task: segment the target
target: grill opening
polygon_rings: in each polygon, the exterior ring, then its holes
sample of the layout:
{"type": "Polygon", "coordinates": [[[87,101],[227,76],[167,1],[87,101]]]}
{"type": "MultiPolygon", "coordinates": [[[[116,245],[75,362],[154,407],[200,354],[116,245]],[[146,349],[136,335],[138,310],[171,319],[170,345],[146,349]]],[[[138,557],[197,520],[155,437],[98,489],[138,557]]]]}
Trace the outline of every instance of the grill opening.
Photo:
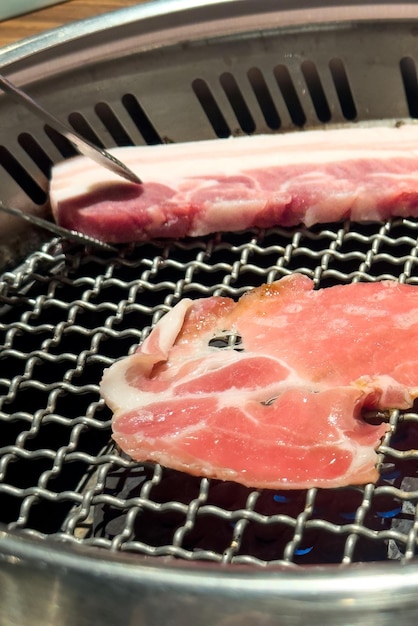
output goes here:
{"type": "Polygon", "coordinates": [[[273,130],[278,130],[281,125],[281,121],[277,111],[270,91],[268,87],[263,74],[259,68],[254,67],[249,69],[247,75],[265,120],[268,126],[273,130]]]}
{"type": "Polygon", "coordinates": [[[238,351],[243,350],[242,345],[242,340],[241,336],[230,330],[224,332],[213,338],[209,342],[209,346],[215,347],[219,349],[232,349],[238,351]]]}
{"type": "Polygon", "coordinates": [[[206,115],[214,131],[219,138],[225,138],[230,136],[231,132],[223,114],[212,93],[207,83],[203,79],[197,78],[192,83],[192,88],[206,115]]]}
{"type": "Polygon", "coordinates": [[[4,146],[0,146],[0,165],[22,189],[33,202],[40,205],[46,202],[47,196],[45,192],[37,183],[34,179],[13,155],[9,149],[4,146]]]}
{"type": "Polygon", "coordinates": [[[146,143],[150,145],[162,143],[162,140],[156,129],[140,104],[137,98],[133,94],[127,93],[122,98],[122,103],[130,117],[142,135],[146,143]]]}
{"type": "Polygon", "coordinates": [[[94,108],[98,117],[110,134],[117,146],[125,146],[134,145],[134,143],[116,114],[115,114],[110,105],[105,102],[98,102],[94,108]]]}
{"type": "Polygon", "coordinates": [[[306,60],[302,63],[301,68],[318,118],[322,122],[328,122],[331,118],[331,113],[316,65],[311,61],[306,60]]]}
{"type": "Polygon", "coordinates": [[[338,58],[332,58],[329,63],[329,67],[340,104],[342,112],[346,120],[355,120],[357,116],[357,112],[354,97],[350,85],[347,73],[343,61],[338,58]]]}
{"type": "Polygon", "coordinates": [[[274,69],[274,74],[286,104],[290,116],[293,122],[297,126],[302,127],[306,121],[306,117],[302,106],[289,70],[286,65],[279,64],[274,69]]]}
{"type": "Polygon", "coordinates": [[[403,57],[400,61],[400,69],[410,116],[413,118],[418,118],[418,82],[415,61],[410,57],[403,57]]]}
{"type": "MultiPolygon", "coordinates": [[[[117,450],[110,440],[110,413],[101,400],[98,385],[103,369],[132,350],[147,336],[152,325],[182,297],[199,297],[217,294],[238,297],[249,288],[298,270],[313,278],[317,286],[392,278],[418,285],[416,222],[408,220],[395,220],[386,224],[334,224],[308,229],[276,229],[210,236],[200,239],[122,247],[119,256],[52,241],[32,255],[23,269],[0,280],[0,298],[3,305],[0,322],[0,523],[27,535],[156,557],[243,564],[263,567],[281,564],[305,565],[394,560],[407,562],[416,557],[415,513],[418,497],[418,472],[417,467],[418,415],[414,410],[403,413],[394,410],[386,416],[392,427],[380,446],[381,472],[376,485],[328,490],[311,489],[306,491],[253,490],[234,483],[203,479],[157,466],[135,463],[117,450]]],[[[240,349],[240,338],[225,329],[217,339],[219,349],[240,349]]]]}
{"type": "Polygon", "coordinates": [[[235,78],[232,73],[226,72],[220,76],[220,82],[225,92],[237,118],[242,130],[246,133],[249,134],[253,133],[255,129],[255,124],[249,109],[235,78]]]}
{"type": "Polygon", "coordinates": [[[97,134],[93,129],[86,119],[81,113],[77,112],[73,112],[68,115],[68,120],[73,129],[78,133],[84,138],[89,141],[93,144],[101,148],[105,148],[104,144],[99,138],[97,134]]]}
{"type": "Polygon", "coordinates": [[[44,131],[48,138],[61,154],[63,158],[70,158],[77,155],[77,151],[73,145],[62,135],[53,128],[48,125],[44,125],[44,131]]]}
{"type": "Polygon", "coordinates": [[[18,137],[18,141],[20,145],[31,158],[36,165],[46,177],[49,177],[52,164],[52,160],[41,146],[30,133],[21,133],[18,137]]]}

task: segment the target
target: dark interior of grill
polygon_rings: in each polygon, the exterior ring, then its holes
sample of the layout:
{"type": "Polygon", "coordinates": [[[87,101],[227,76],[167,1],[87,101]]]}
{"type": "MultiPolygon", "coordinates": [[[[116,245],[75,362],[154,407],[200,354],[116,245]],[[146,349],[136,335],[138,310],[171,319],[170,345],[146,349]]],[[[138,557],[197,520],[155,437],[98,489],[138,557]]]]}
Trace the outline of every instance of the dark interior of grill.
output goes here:
{"type": "MultiPolygon", "coordinates": [[[[253,490],[231,483],[197,478],[156,466],[135,464],[115,449],[110,438],[110,413],[100,398],[98,385],[103,369],[138,346],[161,316],[182,298],[224,294],[236,298],[248,289],[297,271],[312,277],[317,287],[390,278],[418,284],[417,220],[399,219],[386,223],[358,224],[348,223],[209,236],[201,239],[122,246],[117,255],[41,236],[35,250],[16,267],[5,266],[0,285],[0,523],[23,534],[151,556],[263,566],[288,564],[303,565],[393,560],[407,562],[415,558],[417,541],[416,504],[418,497],[418,413],[393,411],[385,417],[393,427],[380,446],[381,477],[377,484],[333,490],[283,491],[253,490]]],[[[249,65],[245,73],[252,98],[246,97],[233,71],[220,71],[215,88],[205,76],[197,76],[186,86],[209,126],[204,132],[220,138],[235,134],[260,132],[257,121],[262,115],[265,131],[297,130],[312,124],[312,114],[300,99],[299,74],[303,78],[318,125],[358,121],[359,103],[343,58],[333,55],[328,62],[329,80],[325,89],[317,63],[307,58],[298,65],[298,78],[284,62],[273,65],[269,76],[256,65],[249,65]],[[239,129],[232,126],[219,102],[220,89],[239,123],[239,129]],[[273,80],[280,94],[280,102],[270,89],[273,80]],[[330,79],[336,100],[328,97],[330,79]]],[[[75,130],[100,146],[133,144],[137,140],[127,128],[135,126],[146,144],[170,140],[146,111],[137,95],[125,91],[115,107],[102,100],[93,104],[89,116],[74,110],[66,117],[75,130]],[[110,141],[103,141],[91,120],[94,116],[105,128],[110,141]]],[[[0,166],[36,205],[45,203],[45,189],[18,160],[8,146],[0,146],[0,166]]],[[[414,58],[405,54],[396,60],[404,107],[411,118],[418,117],[418,85],[414,58]]],[[[41,141],[25,130],[18,135],[18,144],[46,178],[52,162],[41,141]]],[[[39,129],[65,158],[73,154],[73,147],[47,126],[39,129]]]]}

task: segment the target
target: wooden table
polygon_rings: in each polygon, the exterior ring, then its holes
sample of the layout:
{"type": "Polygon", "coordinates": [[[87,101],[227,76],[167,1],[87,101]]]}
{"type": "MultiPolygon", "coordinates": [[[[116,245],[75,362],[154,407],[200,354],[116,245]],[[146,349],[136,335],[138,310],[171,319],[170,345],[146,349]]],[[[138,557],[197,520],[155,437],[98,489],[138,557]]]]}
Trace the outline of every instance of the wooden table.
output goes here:
{"type": "Polygon", "coordinates": [[[114,10],[133,5],[140,4],[142,0],[68,0],[68,1],[8,20],[0,22],[0,47],[11,44],[28,37],[73,21],[90,17],[114,10]]]}

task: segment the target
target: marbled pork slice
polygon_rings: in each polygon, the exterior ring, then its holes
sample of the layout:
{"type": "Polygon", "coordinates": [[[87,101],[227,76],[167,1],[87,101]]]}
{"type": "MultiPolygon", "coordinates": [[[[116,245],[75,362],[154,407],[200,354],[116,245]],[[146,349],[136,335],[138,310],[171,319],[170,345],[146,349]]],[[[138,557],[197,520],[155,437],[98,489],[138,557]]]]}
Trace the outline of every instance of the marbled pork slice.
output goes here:
{"type": "Polygon", "coordinates": [[[310,279],[299,273],[249,291],[237,303],[226,297],[212,297],[195,300],[184,299],[162,318],[148,337],[134,354],[118,361],[104,372],[100,390],[113,412],[113,437],[122,450],[138,461],[151,461],[196,475],[235,481],[251,487],[282,489],[341,486],[375,481],[378,477],[376,448],[388,428],[388,424],[371,425],[362,419],[363,411],[410,408],[418,394],[418,288],[393,281],[344,285],[315,290],[310,279]],[[234,336],[236,347],[228,346],[228,338],[234,336]]]}
{"type": "Polygon", "coordinates": [[[264,135],[163,145],[119,148],[111,151],[144,181],[143,185],[135,185],[113,175],[88,158],[77,157],[53,166],[50,187],[50,199],[54,217],[59,224],[105,241],[117,243],[189,236],[200,236],[217,231],[238,231],[254,227],[289,226],[340,221],[346,219],[355,221],[382,220],[395,216],[418,216],[418,124],[399,127],[354,127],[332,130],[317,130],[271,135],[264,135]]]}

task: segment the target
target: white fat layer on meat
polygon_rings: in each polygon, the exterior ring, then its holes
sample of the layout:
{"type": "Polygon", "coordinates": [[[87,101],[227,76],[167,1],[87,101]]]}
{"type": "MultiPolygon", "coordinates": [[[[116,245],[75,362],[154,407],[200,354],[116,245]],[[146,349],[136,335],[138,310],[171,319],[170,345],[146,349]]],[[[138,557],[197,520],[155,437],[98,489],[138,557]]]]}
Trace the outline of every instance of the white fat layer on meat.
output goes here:
{"type": "Polygon", "coordinates": [[[145,340],[141,346],[140,351],[145,354],[151,354],[155,353],[155,348],[154,344],[156,337],[158,340],[159,351],[163,354],[168,354],[169,349],[172,347],[182,327],[186,313],[193,303],[191,299],[185,298],[180,301],[170,310],[163,317],[145,340]]]}
{"type": "Polygon", "coordinates": [[[352,476],[356,476],[361,472],[362,468],[368,467],[377,461],[376,452],[370,445],[363,445],[356,443],[357,444],[352,443],[346,438],[344,443],[344,447],[353,453],[353,459],[350,467],[347,473],[352,476]]]}
{"type": "MultiPolygon", "coordinates": [[[[130,367],[138,362],[139,354],[135,354],[130,357],[126,357],[115,363],[104,371],[101,386],[101,391],[107,403],[113,411],[118,412],[122,409],[125,413],[148,405],[154,402],[167,401],[171,398],[180,397],[174,395],[175,385],[172,381],[172,377],[175,373],[174,368],[170,371],[170,377],[168,381],[168,393],[144,391],[129,384],[126,379],[126,374],[130,367]]],[[[295,370],[290,370],[287,378],[273,385],[268,386],[262,385],[253,389],[231,388],[225,391],[217,392],[219,408],[231,406],[231,401],[236,399],[239,394],[240,404],[250,400],[261,402],[266,402],[290,388],[299,387],[306,389],[312,388],[313,392],[322,389],[318,386],[313,387],[311,382],[300,377],[295,370]]],[[[196,360],[196,366],[190,374],[182,377],[177,384],[186,384],[211,371],[221,369],[226,365],[244,360],[242,354],[233,350],[221,350],[208,347],[206,354],[194,354],[190,359],[191,363],[196,360]],[[214,353],[212,359],[210,352],[214,353]]],[[[188,392],[188,398],[203,397],[200,393],[193,394],[188,392]]],[[[263,356],[256,353],[246,353],[246,357],[259,357],[263,356]]],[[[278,359],[276,360],[289,370],[288,365],[278,359]]],[[[188,361],[182,360],[181,367],[188,361]]]]}
{"type": "MultiPolygon", "coordinates": [[[[204,341],[205,348],[199,352],[194,344],[188,359],[185,355],[177,367],[181,368],[188,363],[196,363],[191,372],[183,376],[179,380],[175,380],[178,368],[172,365],[167,375],[167,392],[141,390],[129,384],[126,379],[126,375],[129,369],[137,364],[141,357],[140,352],[122,359],[104,371],[101,387],[102,394],[112,410],[127,412],[144,407],[155,402],[168,401],[172,398],[182,397],[175,394],[176,385],[183,385],[198,379],[208,373],[219,370],[228,365],[241,362],[244,358],[264,358],[263,354],[255,352],[239,352],[232,349],[220,349],[208,346],[204,341]]],[[[270,402],[287,390],[298,388],[308,392],[316,393],[324,390],[328,387],[304,378],[294,369],[290,368],[288,363],[276,357],[269,357],[288,371],[288,377],[269,385],[262,384],[249,389],[231,387],[226,390],[217,392],[218,407],[222,409],[237,403],[237,397],[241,407],[246,401],[270,402]]],[[[391,383],[396,384],[389,376],[381,376],[370,379],[363,378],[357,381],[352,381],[352,385],[358,388],[366,395],[380,388],[384,391],[391,383]]],[[[201,398],[202,394],[198,392],[193,394],[188,390],[187,395],[189,399],[201,398]]],[[[405,403],[409,406],[412,401],[408,393],[405,403]]]]}
{"type": "MultiPolygon", "coordinates": [[[[104,371],[101,383],[101,392],[106,402],[116,414],[119,410],[128,411],[143,403],[144,392],[143,392],[129,384],[126,379],[126,373],[131,361],[131,356],[118,361],[104,371]]],[[[149,394],[149,399],[153,398],[155,394],[149,394]]]]}
{"type": "MultiPolygon", "coordinates": [[[[288,167],[301,164],[347,162],[351,160],[391,160],[410,158],[415,160],[418,155],[418,125],[405,125],[399,128],[374,127],[350,129],[316,130],[295,133],[275,134],[150,146],[136,146],[117,148],[110,151],[146,182],[158,181],[173,188],[179,179],[210,176],[217,177],[240,175],[255,169],[264,170],[270,167],[288,167]]],[[[95,187],[114,182],[118,184],[129,184],[86,157],[75,157],[54,166],[51,189],[56,203],[67,197],[70,187],[71,195],[91,192],[95,187]]]]}
{"type": "MultiPolygon", "coordinates": [[[[202,362],[197,361],[196,366],[190,374],[183,377],[174,384],[171,379],[171,371],[167,392],[157,392],[141,390],[129,384],[126,379],[126,374],[128,370],[138,357],[135,355],[122,359],[104,371],[101,387],[102,394],[110,408],[116,413],[120,411],[127,412],[134,410],[139,410],[153,403],[168,402],[172,399],[177,399],[182,397],[175,394],[176,384],[186,384],[211,371],[221,368],[227,364],[240,361],[244,358],[241,353],[230,351],[227,355],[225,350],[221,358],[217,353],[213,361],[206,355],[202,362]]],[[[289,372],[287,377],[276,383],[268,385],[262,384],[249,389],[231,387],[226,390],[216,392],[219,409],[227,408],[238,403],[242,408],[246,402],[270,403],[290,389],[300,389],[307,393],[316,393],[327,390],[327,386],[315,383],[300,376],[296,370],[292,370],[282,361],[276,359],[279,363],[288,368],[289,372]]],[[[390,381],[389,377],[381,377],[377,379],[352,381],[351,385],[357,388],[366,396],[379,388],[381,382],[383,390],[390,381]]],[[[208,394],[194,393],[188,391],[187,396],[190,401],[201,398],[208,394]]],[[[256,353],[249,353],[245,356],[250,358],[263,356],[256,353]]],[[[250,420],[257,421],[249,415],[250,420]]]]}

